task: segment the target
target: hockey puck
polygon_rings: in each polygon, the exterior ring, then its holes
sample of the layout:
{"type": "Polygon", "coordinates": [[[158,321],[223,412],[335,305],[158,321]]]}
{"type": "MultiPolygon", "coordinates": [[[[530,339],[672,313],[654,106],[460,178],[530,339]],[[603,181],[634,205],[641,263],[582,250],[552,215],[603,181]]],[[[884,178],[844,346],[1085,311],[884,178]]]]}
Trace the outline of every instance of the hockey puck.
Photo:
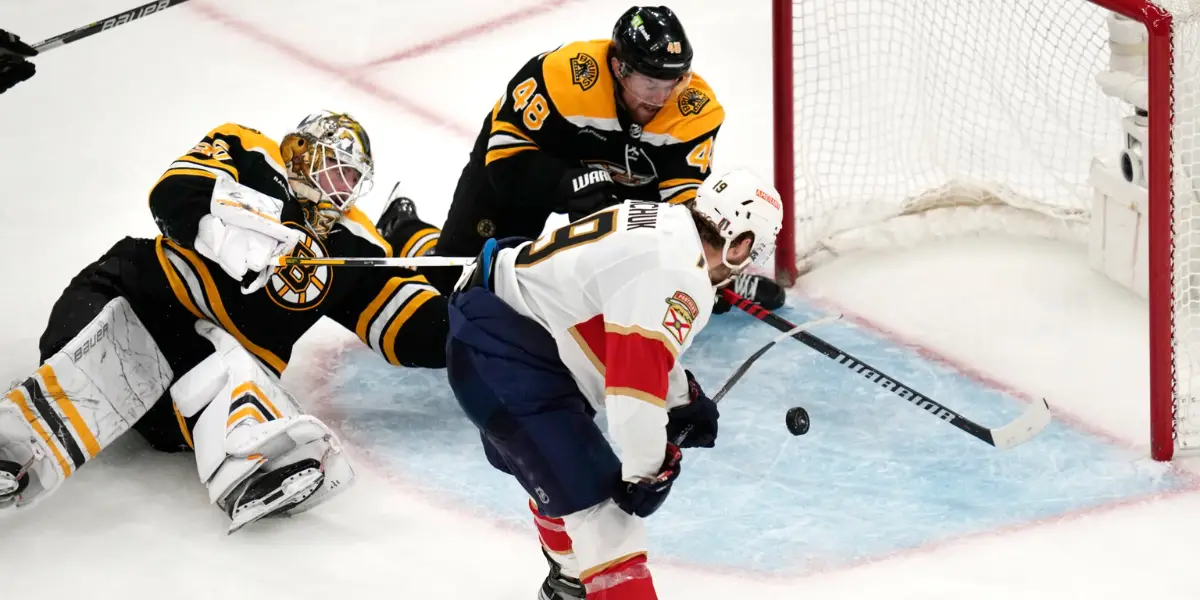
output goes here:
{"type": "Polygon", "coordinates": [[[801,407],[793,407],[787,411],[785,420],[788,430],[794,436],[804,435],[809,430],[810,422],[809,416],[806,410],[801,407]]]}

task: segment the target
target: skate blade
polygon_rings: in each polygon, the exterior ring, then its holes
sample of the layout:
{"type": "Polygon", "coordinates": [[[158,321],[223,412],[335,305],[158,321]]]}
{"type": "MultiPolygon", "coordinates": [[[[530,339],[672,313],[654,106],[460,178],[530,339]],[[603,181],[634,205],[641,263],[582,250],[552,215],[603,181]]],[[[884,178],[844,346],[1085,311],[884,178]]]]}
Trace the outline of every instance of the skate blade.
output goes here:
{"type": "Polygon", "coordinates": [[[231,535],[245,526],[271,515],[282,507],[288,507],[293,503],[307,499],[320,485],[324,478],[324,474],[315,470],[291,478],[275,492],[267,497],[272,497],[270,502],[256,501],[240,508],[232,520],[227,535],[231,535]]]}

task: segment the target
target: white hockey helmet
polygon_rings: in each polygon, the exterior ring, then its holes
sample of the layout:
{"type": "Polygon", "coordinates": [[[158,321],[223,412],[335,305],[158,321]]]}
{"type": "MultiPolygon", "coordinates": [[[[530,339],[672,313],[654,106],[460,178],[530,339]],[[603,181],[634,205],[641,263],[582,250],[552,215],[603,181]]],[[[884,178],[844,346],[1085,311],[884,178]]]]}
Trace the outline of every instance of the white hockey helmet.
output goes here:
{"type": "Polygon", "coordinates": [[[783,219],[782,204],[778,191],[769,183],[744,169],[737,169],[719,175],[715,174],[708,177],[699,188],[692,210],[710,220],[725,241],[722,253],[722,264],[734,270],[744,269],[752,263],[759,267],[766,267],[774,251],[777,236],[782,226],[783,219]],[[753,232],[754,240],[748,259],[739,264],[731,264],[728,259],[728,251],[733,241],[746,232],[753,232]]]}

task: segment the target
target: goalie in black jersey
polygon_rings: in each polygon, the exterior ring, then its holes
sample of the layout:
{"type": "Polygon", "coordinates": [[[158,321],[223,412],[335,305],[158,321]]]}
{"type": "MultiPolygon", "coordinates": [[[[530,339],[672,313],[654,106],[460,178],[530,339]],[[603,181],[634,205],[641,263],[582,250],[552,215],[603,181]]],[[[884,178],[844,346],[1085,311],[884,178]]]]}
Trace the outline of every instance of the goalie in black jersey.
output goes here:
{"type": "Polygon", "coordinates": [[[0,508],[33,506],[131,427],[155,448],[164,451],[194,450],[200,482],[232,520],[231,531],[265,516],[308,510],[346,488],[354,476],[334,432],[303,410],[279,383],[295,342],[324,315],[343,325],[392,364],[434,368],[445,367],[446,301],[419,273],[397,268],[274,267],[282,256],[391,256],[391,248],[354,203],[371,186],[373,166],[370,142],[363,127],[348,115],[323,112],[308,116],[279,143],[250,128],[228,123],[217,127],[171,165],[150,191],[149,205],[162,233],[157,239],[124,238],[74,278],[54,306],[40,342],[41,367],[0,398],[0,508]]]}
{"type": "MultiPolygon", "coordinates": [[[[475,256],[489,237],[539,237],[551,213],[567,214],[573,220],[628,199],[682,203],[693,199],[702,181],[710,174],[714,145],[726,113],[708,83],[692,70],[693,49],[677,16],[667,7],[634,7],[619,17],[610,39],[573,42],[530,59],[510,81],[506,90],[484,120],[468,163],[462,171],[445,224],[440,231],[428,224],[414,228],[415,234],[405,242],[395,232],[417,218],[413,201],[398,196],[388,205],[376,226],[409,257],[432,252],[442,256],[475,256]]],[[[744,274],[733,284],[770,309],[783,304],[784,291],[771,280],[744,274]]],[[[434,285],[447,294],[461,269],[441,267],[423,271],[434,285]]]]}

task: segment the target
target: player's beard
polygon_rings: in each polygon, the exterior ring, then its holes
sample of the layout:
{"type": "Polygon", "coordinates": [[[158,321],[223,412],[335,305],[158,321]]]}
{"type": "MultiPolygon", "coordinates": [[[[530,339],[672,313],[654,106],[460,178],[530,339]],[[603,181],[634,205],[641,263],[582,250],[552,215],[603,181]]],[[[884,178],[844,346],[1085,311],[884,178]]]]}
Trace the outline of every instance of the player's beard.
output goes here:
{"type": "Polygon", "coordinates": [[[710,278],[710,281],[714,287],[719,287],[731,280],[734,274],[731,268],[723,264],[719,264],[714,266],[710,266],[708,270],[710,278]]]}
{"type": "Polygon", "coordinates": [[[634,122],[643,127],[651,122],[663,105],[645,101],[623,88],[620,88],[619,98],[634,122]]]}
{"type": "Polygon", "coordinates": [[[642,126],[647,125],[656,115],[662,107],[647,103],[639,102],[630,111],[635,122],[642,126]]]}

